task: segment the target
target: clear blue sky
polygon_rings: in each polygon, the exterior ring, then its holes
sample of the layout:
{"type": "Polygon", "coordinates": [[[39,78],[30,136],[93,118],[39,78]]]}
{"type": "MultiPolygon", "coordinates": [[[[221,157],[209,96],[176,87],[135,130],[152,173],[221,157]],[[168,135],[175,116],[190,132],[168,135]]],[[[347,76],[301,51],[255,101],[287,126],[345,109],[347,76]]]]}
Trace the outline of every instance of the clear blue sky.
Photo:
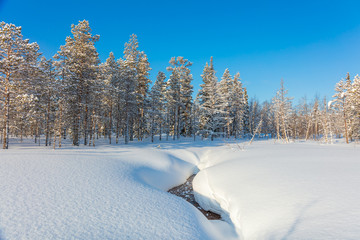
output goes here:
{"type": "Polygon", "coordinates": [[[55,1],[28,1],[0,0],[0,20],[22,26],[24,37],[39,43],[41,50],[47,58],[53,56],[65,41],[65,37],[70,35],[70,26],[84,19],[89,20],[93,33],[101,36],[96,46],[103,62],[112,50],[117,58],[122,57],[124,44],[132,33],[137,33],[141,49],[148,55],[152,69],[150,78],[154,80],[159,70],[165,71],[171,56],[183,56],[193,62],[192,72],[194,77],[194,87],[197,92],[202,81],[200,75],[206,62],[213,56],[216,72],[219,79],[227,66],[232,75],[239,71],[244,84],[248,89],[250,97],[256,96],[260,101],[272,99],[283,77],[290,96],[295,97],[295,103],[306,95],[309,100],[316,96],[332,96],[335,83],[345,76],[348,71],[352,77],[360,71],[360,19],[359,15],[360,1],[318,1],[314,0],[310,1],[226,1],[197,1],[193,0],[171,1],[142,0],[138,1],[75,1],[71,0],[55,1]]]}

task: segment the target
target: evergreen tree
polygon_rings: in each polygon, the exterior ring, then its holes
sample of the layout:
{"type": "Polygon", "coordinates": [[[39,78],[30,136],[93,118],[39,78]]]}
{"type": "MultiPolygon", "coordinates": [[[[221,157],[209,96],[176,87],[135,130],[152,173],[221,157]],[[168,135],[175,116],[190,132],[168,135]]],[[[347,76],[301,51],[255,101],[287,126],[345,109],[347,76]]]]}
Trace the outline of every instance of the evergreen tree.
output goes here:
{"type": "Polygon", "coordinates": [[[146,54],[138,49],[138,44],[137,37],[135,34],[131,34],[129,42],[125,43],[124,58],[131,69],[132,68],[135,72],[135,79],[136,87],[135,85],[136,103],[137,112],[135,118],[130,121],[135,123],[135,131],[139,140],[142,140],[144,132],[145,121],[146,109],[146,100],[148,96],[150,81],[148,77],[150,69],[151,70],[149,62],[146,54]]]}
{"type": "Polygon", "coordinates": [[[129,140],[132,140],[133,134],[133,130],[132,128],[134,119],[137,113],[138,113],[136,93],[136,70],[133,66],[133,63],[126,60],[121,60],[121,58],[118,62],[120,67],[120,79],[122,83],[122,92],[123,98],[122,102],[124,118],[124,136],[125,144],[128,144],[129,140]]]}
{"type": "Polygon", "coordinates": [[[29,40],[24,40],[21,31],[21,27],[18,27],[13,24],[8,24],[2,21],[0,24],[0,96],[1,102],[0,104],[3,123],[2,128],[3,132],[2,136],[3,148],[7,149],[9,145],[9,137],[11,128],[15,127],[14,122],[14,118],[16,103],[27,102],[31,102],[32,96],[26,95],[26,90],[29,86],[29,77],[34,76],[34,70],[39,55],[38,52],[39,46],[35,43],[29,43],[29,40]]]}
{"type": "Polygon", "coordinates": [[[63,78],[62,80],[66,97],[67,104],[69,108],[67,109],[71,123],[71,129],[73,140],[73,145],[79,146],[81,134],[84,136],[84,145],[87,145],[89,128],[92,110],[93,93],[98,90],[97,78],[99,61],[98,54],[95,47],[95,42],[99,40],[99,35],[92,35],[90,26],[88,21],[84,20],[75,25],[71,26],[72,37],[67,37],[65,45],[61,46],[59,53],[53,57],[59,61],[58,65],[64,67],[61,70],[63,78]]]}
{"type": "Polygon", "coordinates": [[[172,129],[173,140],[175,140],[175,137],[179,138],[180,136],[180,109],[181,105],[180,90],[180,74],[179,70],[176,66],[175,56],[170,60],[170,64],[172,64],[172,66],[167,68],[168,71],[172,71],[169,79],[167,82],[167,91],[166,95],[167,101],[167,107],[169,116],[169,120],[168,125],[169,125],[169,129],[172,129]]]}
{"type": "Polygon", "coordinates": [[[231,103],[230,110],[230,114],[232,126],[232,133],[236,139],[239,135],[244,135],[244,125],[245,113],[247,105],[247,100],[245,100],[245,90],[242,85],[240,78],[240,74],[238,73],[237,73],[232,80],[232,82],[230,92],[230,99],[231,103]]]}
{"type": "MultiPolygon", "coordinates": [[[[44,112],[45,118],[45,146],[48,146],[50,143],[51,132],[56,127],[54,126],[55,120],[55,114],[57,107],[57,103],[59,96],[60,89],[61,89],[56,80],[56,73],[52,59],[48,60],[44,57],[41,60],[40,64],[41,78],[40,83],[34,84],[37,88],[38,97],[40,101],[42,112],[44,112]]],[[[52,134],[56,134],[55,132],[52,134]]]]}
{"type": "Polygon", "coordinates": [[[164,73],[160,71],[159,70],[157,77],[157,78],[151,90],[150,95],[150,108],[149,115],[151,119],[151,127],[150,131],[151,139],[152,143],[154,140],[154,135],[157,131],[159,134],[159,139],[161,142],[161,137],[163,124],[164,120],[164,105],[166,84],[165,81],[166,77],[164,73]]]}
{"type": "Polygon", "coordinates": [[[249,106],[248,99],[247,89],[245,87],[243,93],[243,101],[244,105],[243,112],[243,132],[245,136],[249,134],[250,132],[249,120],[250,116],[250,110],[249,106]]]}
{"type": "Polygon", "coordinates": [[[191,84],[193,77],[189,68],[192,64],[189,60],[185,59],[182,57],[178,57],[178,61],[180,64],[180,75],[181,73],[180,82],[180,99],[181,103],[180,116],[181,125],[180,128],[180,132],[185,136],[191,136],[193,131],[191,122],[192,100],[193,87],[191,84]]]}
{"type": "Polygon", "coordinates": [[[231,133],[230,130],[231,130],[231,126],[230,126],[233,121],[233,119],[231,115],[231,109],[233,104],[232,99],[233,95],[232,92],[234,87],[233,83],[232,78],[228,69],[225,69],[225,71],[218,86],[218,92],[219,100],[218,107],[222,112],[223,122],[225,122],[226,126],[226,131],[222,131],[227,133],[225,135],[229,138],[231,133]]]}
{"type": "Polygon", "coordinates": [[[111,52],[105,63],[101,64],[101,72],[103,80],[103,98],[102,98],[104,106],[103,111],[105,111],[104,115],[107,123],[105,125],[106,131],[106,135],[107,133],[109,140],[110,145],[111,143],[111,138],[113,131],[113,119],[116,119],[117,125],[116,129],[117,143],[118,141],[118,134],[120,121],[121,97],[121,88],[122,88],[120,80],[120,70],[119,65],[115,59],[114,54],[111,52]]]}
{"type": "Polygon", "coordinates": [[[222,127],[222,123],[221,112],[218,108],[219,98],[217,90],[217,80],[213,64],[213,59],[211,56],[210,64],[206,63],[203,72],[201,76],[203,80],[203,84],[200,85],[201,89],[199,93],[199,100],[201,109],[200,124],[200,128],[202,133],[205,137],[210,136],[212,141],[216,132],[222,127]]]}
{"type": "Polygon", "coordinates": [[[189,60],[180,56],[176,58],[173,56],[169,62],[172,65],[167,68],[167,70],[172,72],[168,84],[168,95],[170,102],[168,100],[168,105],[172,104],[169,110],[171,110],[173,114],[172,121],[172,127],[175,132],[175,135],[179,138],[181,134],[185,136],[191,136],[191,116],[192,98],[193,86],[191,85],[192,77],[191,72],[189,68],[192,64],[189,60]],[[173,118],[176,114],[176,119],[173,118]]]}

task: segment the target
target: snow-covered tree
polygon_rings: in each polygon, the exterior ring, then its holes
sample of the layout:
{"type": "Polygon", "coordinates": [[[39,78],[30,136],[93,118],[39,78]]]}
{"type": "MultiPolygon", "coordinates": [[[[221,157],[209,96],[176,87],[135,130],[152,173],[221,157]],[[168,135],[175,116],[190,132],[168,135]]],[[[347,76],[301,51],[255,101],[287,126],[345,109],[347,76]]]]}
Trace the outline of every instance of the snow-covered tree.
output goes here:
{"type": "Polygon", "coordinates": [[[170,66],[166,69],[171,72],[170,78],[167,83],[167,103],[169,115],[170,125],[169,127],[172,129],[173,135],[174,140],[176,135],[179,140],[180,134],[191,136],[191,121],[190,114],[191,116],[192,98],[192,84],[191,86],[192,76],[189,67],[193,64],[188,60],[180,56],[178,57],[172,57],[169,62],[170,66]]]}
{"type": "Polygon", "coordinates": [[[72,25],[71,30],[72,36],[67,37],[65,45],[61,46],[59,52],[53,57],[59,61],[58,65],[64,67],[61,70],[63,78],[62,82],[64,86],[64,90],[68,107],[67,112],[71,122],[71,129],[73,140],[73,145],[79,146],[81,134],[84,138],[84,145],[87,145],[90,119],[91,119],[92,110],[93,92],[98,91],[97,86],[97,79],[99,59],[97,51],[95,47],[95,42],[99,40],[99,35],[92,35],[90,26],[88,21],[85,20],[79,21],[78,25],[72,25]]]}
{"type": "Polygon", "coordinates": [[[103,91],[102,96],[103,94],[102,100],[104,108],[101,110],[104,112],[104,116],[106,120],[105,129],[109,139],[109,143],[111,144],[112,135],[113,131],[113,118],[116,122],[116,142],[118,143],[119,128],[120,126],[121,109],[122,87],[120,79],[120,68],[118,63],[115,59],[114,54],[111,52],[105,63],[101,64],[101,73],[103,81],[103,91]]]}
{"type": "Polygon", "coordinates": [[[356,75],[351,85],[350,92],[350,96],[349,98],[351,106],[351,113],[353,121],[353,125],[354,125],[353,129],[354,137],[356,137],[358,140],[360,137],[360,79],[359,75],[356,75]]]}
{"type": "Polygon", "coordinates": [[[244,87],[243,98],[244,107],[243,110],[243,134],[246,135],[250,133],[249,118],[250,120],[250,111],[248,99],[247,89],[245,88],[244,87]]]}
{"type": "Polygon", "coordinates": [[[277,92],[276,95],[273,99],[273,109],[276,121],[277,139],[283,138],[287,143],[289,141],[288,137],[289,123],[289,119],[291,115],[291,102],[292,98],[288,97],[287,96],[288,90],[285,89],[283,79],[282,79],[280,84],[280,88],[277,92]]]}
{"type": "Polygon", "coordinates": [[[123,97],[122,104],[124,119],[124,136],[125,144],[132,140],[133,136],[133,125],[135,117],[138,112],[137,106],[136,89],[136,70],[133,66],[132,62],[128,62],[127,60],[121,60],[121,58],[118,62],[120,67],[120,77],[122,84],[122,89],[123,97]]]}
{"type": "Polygon", "coordinates": [[[338,110],[343,122],[343,131],[346,141],[346,143],[349,143],[349,134],[348,124],[351,110],[349,98],[350,90],[351,86],[351,82],[349,73],[348,72],[345,82],[343,79],[339,81],[336,85],[335,89],[336,93],[332,96],[335,98],[331,103],[331,106],[338,110]]]}
{"type": "Polygon", "coordinates": [[[150,133],[152,142],[154,141],[154,137],[155,133],[159,133],[159,139],[161,142],[164,120],[164,112],[165,104],[164,106],[165,97],[166,85],[165,81],[166,77],[164,73],[160,71],[159,70],[156,81],[151,89],[149,98],[150,98],[149,116],[151,119],[150,133]]]}
{"type": "Polygon", "coordinates": [[[259,124],[261,120],[261,107],[259,102],[256,98],[252,98],[249,103],[249,133],[252,135],[254,135],[259,124]]]}
{"type": "Polygon", "coordinates": [[[205,137],[210,136],[212,141],[216,131],[223,126],[222,123],[222,119],[221,112],[218,108],[219,98],[217,88],[217,79],[214,68],[213,63],[213,58],[211,57],[209,65],[207,62],[203,70],[203,74],[201,75],[203,82],[200,86],[201,88],[199,94],[199,101],[201,109],[200,124],[200,129],[202,133],[205,137]]]}
{"type": "Polygon", "coordinates": [[[135,79],[136,87],[135,85],[136,103],[136,108],[137,113],[135,117],[132,121],[135,125],[135,131],[138,139],[141,140],[143,137],[145,124],[146,106],[146,100],[148,96],[149,90],[150,79],[148,77],[150,69],[151,70],[149,62],[146,54],[138,49],[139,44],[136,35],[132,34],[129,41],[125,45],[124,55],[124,59],[127,65],[135,71],[135,79]]]}
{"type": "Polygon", "coordinates": [[[191,119],[192,103],[192,99],[193,87],[191,83],[193,79],[190,68],[188,67],[192,66],[192,64],[189,60],[185,59],[182,57],[178,57],[178,61],[180,65],[179,67],[180,69],[180,99],[181,103],[180,116],[180,123],[181,121],[180,129],[180,133],[181,133],[185,136],[191,136],[193,131],[192,126],[191,119]]]}
{"type": "Polygon", "coordinates": [[[41,105],[42,112],[44,112],[45,118],[45,146],[48,146],[50,143],[51,132],[56,135],[55,128],[56,114],[56,110],[58,107],[58,101],[60,97],[60,92],[61,87],[56,80],[57,74],[52,59],[47,60],[44,56],[40,63],[40,69],[41,73],[40,82],[33,84],[38,87],[36,91],[38,94],[39,102],[41,105]]]}
{"type": "Polygon", "coordinates": [[[236,138],[240,135],[244,135],[244,126],[245,110],[247,106],[247,101],[245,101],[245,88],[243,88],[240,77],[240,73],[236,73],[232,80],[232,82],[230,90],[230,102],[231,100],[230,112],[232,127],[232,135],[236,138]]]}
{"type": "Polygon", "coordinates": [[[222,111],[222,114],[223,120],[226,126],[226,130],[225,130],[227,138],[229,138],[231,133],[231,124],[233,121],[231,110],[233,104],[232,99],[233,95],[232,92],[234,87],[234,83],[230,74],[229,69],[225,69],[225,70],[217,89],[219,98],[218,104],[218,108],[222,111]]]}
{"type": "Polygon", "coordinates": [[[13,24],[8,24],[2,21],[0,24],[0,107],[2,119],[3,120],[2,125],[3,135],[2,133],[3,148],[7,150],[9,143],[9,136],[11,128],[16,128],[14,121],[14,112],[16,108],[16,104],[21,102],[29,102],[28,100],[32,98],[32,96],[27,95],[26,90],[29,86],[29,78],[36,75],[36,69],[39,46],[35,43],[29,43],[29,40],[23,38],[21,31],[21,27],[18,27],[13,24]]]}
{"type": "Polygon", "coordinates": [[[180,135],[180,109],[181,105],[180,90],[180,73],[178,68],[174,67],[175,65],[175,61],[171,61],[175,58],[171,58],[170,62],[173,66],[169,67],[168,66],[167,70],[172,72],[171,73],[169,80],[167,82],[167,91],[166,95],[167,101],[167,107],[169,115],[169,128],[172,129],[173,140],[175,140],[176,135],[179,139],[180,135]],[[174,62],[174,65],[171,63],[174,62]]]}

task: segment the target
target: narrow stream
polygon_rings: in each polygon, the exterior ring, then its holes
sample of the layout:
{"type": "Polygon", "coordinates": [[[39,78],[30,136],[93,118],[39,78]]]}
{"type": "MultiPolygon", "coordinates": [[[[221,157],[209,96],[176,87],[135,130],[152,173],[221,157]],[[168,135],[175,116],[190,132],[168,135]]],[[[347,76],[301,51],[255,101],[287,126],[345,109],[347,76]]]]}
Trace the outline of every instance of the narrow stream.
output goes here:
{"type": "Polygon", "coordinates": [[[221,220],[221,216],[217,214],[210,211],[205,211],[195,200],[194,194],[193,191],[193,187],[192,183],[194,178],[197,174],[194,174],[187,179],[186,182],[167,191],[170,193],[185,199],[187,201],[193,205],[204,214],[205,217],[210,220],[221,220]]]}

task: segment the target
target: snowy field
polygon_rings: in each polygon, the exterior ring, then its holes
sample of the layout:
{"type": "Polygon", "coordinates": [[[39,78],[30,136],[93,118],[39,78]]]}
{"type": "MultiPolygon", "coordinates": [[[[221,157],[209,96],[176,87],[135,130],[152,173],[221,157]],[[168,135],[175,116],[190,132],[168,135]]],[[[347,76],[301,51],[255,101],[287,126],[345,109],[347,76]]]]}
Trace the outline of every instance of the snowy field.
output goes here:
{"type": "Polygon", "coordinates": [[[298,143],[282,144],[271,141],[258,141],[249,146],[245,143],[237,144],[220,140],[214,142],[185,140],[181,142],[155,143],[132,143],[128,145],[100,145],[95,148],[66,146],[55,150],[30,144],[12,144],[9,150],[0,150],[0,239],[188,239],[360,239],[360,207],[358,203],[360,182],[360,146],[339,144],[323,145],[316,143],[298,143]],[[182,199],[165,192],[170,188],[180,184],[189,176],[200,169],[194,181],[195,196],[203,207],[221,214],[228,223],[220,221],[209,221],[194,207],[182,199]]]}
{"type": "Polygon", "coordinates": [[[242,239],[360,239],[360,146],[339,144],[335,145],[321,145],[317,143],[306,143],[276,144],[272,141],[256,142],[252,145],[246,146],[244,151],[237,149],[236,145],[232,145],[233,152],[224,148],[220,151],[209,150],[204,156],[199,166],[201,170],[194,180],[194,188],[196,199],[204,208],[219,212],[227,212],[242,239]]]}

